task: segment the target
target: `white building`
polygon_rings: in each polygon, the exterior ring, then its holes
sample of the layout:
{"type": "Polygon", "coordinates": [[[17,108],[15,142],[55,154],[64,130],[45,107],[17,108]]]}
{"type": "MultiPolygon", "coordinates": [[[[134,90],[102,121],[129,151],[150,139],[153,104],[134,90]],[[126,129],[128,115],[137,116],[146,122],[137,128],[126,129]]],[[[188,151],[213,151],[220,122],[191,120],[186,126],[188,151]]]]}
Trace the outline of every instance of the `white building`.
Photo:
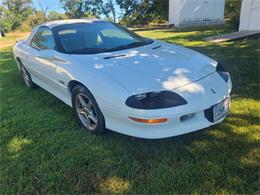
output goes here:
{"type": "Polygon", "coordinates": [[[244,30],[260,30],[260,0],[243,0],[242,3],[241,7],[240,22],[239,31],[244,30]]]}
{"type": "Polygon", "coordinates": [[[220,24],[224,24],[224,14],[225,0],[169,0],[169,25],[173,24],[178,27],[181,26],[192,26],[199,25],[220,24]]]}

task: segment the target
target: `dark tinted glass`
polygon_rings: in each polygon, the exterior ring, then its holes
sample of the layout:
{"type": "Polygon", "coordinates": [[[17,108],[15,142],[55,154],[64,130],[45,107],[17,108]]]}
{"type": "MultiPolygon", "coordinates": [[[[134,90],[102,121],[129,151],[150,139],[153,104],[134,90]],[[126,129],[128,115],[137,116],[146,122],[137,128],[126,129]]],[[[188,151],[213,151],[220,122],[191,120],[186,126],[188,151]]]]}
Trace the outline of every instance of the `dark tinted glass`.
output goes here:
{"type": "Polygon", "coordinates": [[[45,27],[41,27],[35,34],[32,39],[31,44],[31,46],[37,49],[43,50],[50,49],[52,50],[55,49],[55,43],[51,30],[45,27]]]}
{"type": "Polygon", "coordinates": [[[120,50],[143,45],[148,43],[148,40],[115,24],[109,22],[101,21],[94,21],[96,22],[82,23],[73,24],[58,26],[53,29],[55,35],[59,41],[61,47],[64,52],[69,53],[80,54],[91,53],[98,53],[116,50],[120,50]]]}

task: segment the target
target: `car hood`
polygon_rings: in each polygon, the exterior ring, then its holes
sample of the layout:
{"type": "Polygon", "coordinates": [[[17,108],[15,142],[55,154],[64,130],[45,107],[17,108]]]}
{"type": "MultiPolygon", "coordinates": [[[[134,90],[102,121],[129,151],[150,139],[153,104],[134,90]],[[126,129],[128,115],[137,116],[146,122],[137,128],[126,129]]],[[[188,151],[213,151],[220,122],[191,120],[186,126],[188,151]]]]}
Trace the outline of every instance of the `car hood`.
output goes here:
{"type": "Polygon", "coordinates": [[[180,46],[159,41],[154,41],[152,44],[130,49],[107,53],[103,53],[92,55],[70,55],[82,63],[86,64],[95,70],[109,77],[131,93],[136,94],[145,92],[165,90],[173,90],[198,80],[214,72],[216,68],[217,62],[197,52],[180,46]]]}

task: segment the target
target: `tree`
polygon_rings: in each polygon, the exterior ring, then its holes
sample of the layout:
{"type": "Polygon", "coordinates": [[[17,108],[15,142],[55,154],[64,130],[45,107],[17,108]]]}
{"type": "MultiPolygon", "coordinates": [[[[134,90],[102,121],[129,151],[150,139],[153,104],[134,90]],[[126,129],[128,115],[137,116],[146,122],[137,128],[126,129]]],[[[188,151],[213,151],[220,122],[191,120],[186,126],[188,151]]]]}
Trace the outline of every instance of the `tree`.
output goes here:
{"type": "Polygon", "coordinates": [[[28,17],[22,24],[21,26],[21,30],[24,31],[30,31],[36,26],[45,22],[44,15],[45,14],[41,11],[36,11],[35,9],[34,13],[29,16],[28,17]]]}
{"type": "Polygon", "coordinates": [[[122,16],[122,21],[127,24],[146,24],[152,21],[157,20],[167,20],[168,18],[168,12],[169,0],[116,0],[117,3],[124,12],[122,16]]]}
{"type": "Polygon", "coordinates": [[[32,0],[4,0],[3,3],[11,13],[19,15],[23,15],[25,13],[29,10],[33,10],[31,9],[32,4],[32,0]]]}
{"type": "Polygon", "coordinates": [[[225,6],[225,18],[227,19],[227,23],[229,23],[233,28],[237,29],[239,25],[240,15],[242,0],[227,0],[225,6]]]}
{"type": "Polygon", "coordinates": [[[2,5],[0,5],[0,17],[1,19],[4,15],[4,6],[2,5]]]}
{"type": "Polygon", "coordinates": [[[68,19],[67,15],[63,14],[64,13],[59,13],[55,11],[49,11],[47,18],[48,21],[61,20],[68,19]]]}
{"type": "Polygon", "coordinates": [[[31,13],[32,15],[33,10],[32,5],[32,1],[30,0],[4,0],[2,5],[1,8],[1,23],[6,31],[14,30],[21,26],[23,20],[24,21],[31,13]]]}
{"type": "Polygon", "coordinates": [[[61,0],[62,7],[63,7],[67,15],[71,18],[79,18],[91,16],[99,17],[103,12],[103,0],[61,0]]]}
{"type": "Polygon", "coordinates": [[[47,16],[48,6],[44,7],[44,6],[41,1],[42,0],[38,0],[39,6],[40,4],[41,11],[43,15],[44,22],[48,21],[47,20],[47,16]]]}
{"type": "Polygon", "coordinates": [[[105,14],[108,19],[110,18],[110,13],[112,14],[113,22],[117,23],[116,22],[116,15],[115,4],[116,4],[115,0],[107,0],[107,4],[106,2],[103,9],[104,16],[105,14]]]}

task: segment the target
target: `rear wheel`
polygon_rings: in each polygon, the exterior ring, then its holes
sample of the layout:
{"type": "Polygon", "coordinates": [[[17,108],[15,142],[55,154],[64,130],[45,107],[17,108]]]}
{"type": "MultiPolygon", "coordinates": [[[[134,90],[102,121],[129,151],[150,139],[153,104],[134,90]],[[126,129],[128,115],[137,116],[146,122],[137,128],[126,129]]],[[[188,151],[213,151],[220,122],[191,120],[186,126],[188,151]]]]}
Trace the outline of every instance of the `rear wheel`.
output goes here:
{"type": "Polygon", "coordinates": [[[74,87],[72,91],[72,98],[73,108],[79,122],[82,127],[83,127],[92,133],[97,134],[103,134],[105,131],[105,122],[104,117],[95,100],[95,99],[88,89],[83,86],[79,85],[75,87],[74,87]]]}
{"type": "Polygon", "coordinates": [[[34,84],[32,81],[30,73],[27,71],[25,67],[21,64],[20,69],[21,67],[21,70],[22,78],[25,84],[28,88],[34,88],[35,85],[34,84]]]}

